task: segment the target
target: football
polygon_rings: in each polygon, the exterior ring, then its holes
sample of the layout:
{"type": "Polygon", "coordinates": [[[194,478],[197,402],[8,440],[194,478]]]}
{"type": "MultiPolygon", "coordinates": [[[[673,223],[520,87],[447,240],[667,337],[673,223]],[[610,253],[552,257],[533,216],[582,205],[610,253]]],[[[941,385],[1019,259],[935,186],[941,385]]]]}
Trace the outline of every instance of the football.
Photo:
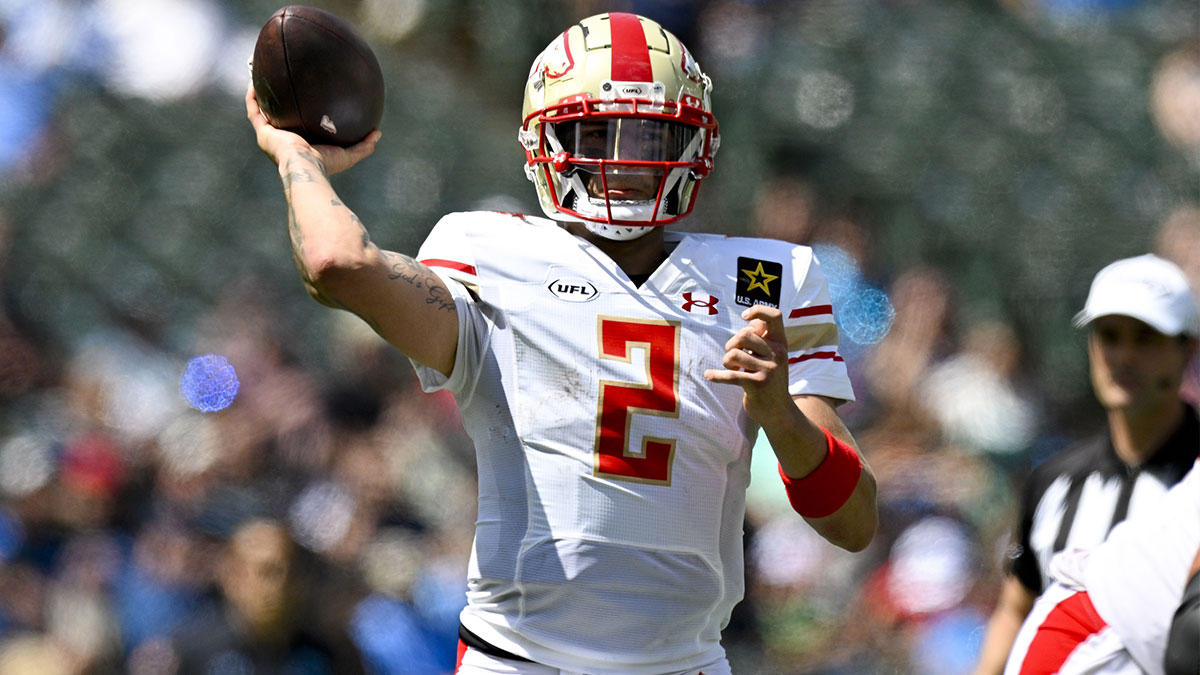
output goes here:
{"type": "Polygon", "coordinates": [[[348,23],[334,14],[314,7],[290,5],[278,9],[260,30],[250,64],[253,87],[261,110],[272,126],[298,133],[311,143],[344,146],[353,145],[379,126],[384,111],[385,89],[381,67],[373,51],[364,38],[348,23]]]}

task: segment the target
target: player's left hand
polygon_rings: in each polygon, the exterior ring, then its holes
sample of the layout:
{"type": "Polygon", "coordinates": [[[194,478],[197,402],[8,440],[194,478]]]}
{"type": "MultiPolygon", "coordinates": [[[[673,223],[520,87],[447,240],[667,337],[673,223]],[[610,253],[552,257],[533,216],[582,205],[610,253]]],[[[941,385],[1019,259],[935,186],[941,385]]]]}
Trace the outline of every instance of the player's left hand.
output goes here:
{"type": "Polygon", "coordinates": [[[705,370],[704,377],[710,382],[740,385],[744,391],[743,405],[749,416],[761,425],[766,425],[771,419],[794,413],[795,406],[788,390],[788,350],[781,310],[761,305],[754,305],[744,311],[741,317],[749,322],[725,344],[726,352],[722,360],[723,369],[705,370]]]}

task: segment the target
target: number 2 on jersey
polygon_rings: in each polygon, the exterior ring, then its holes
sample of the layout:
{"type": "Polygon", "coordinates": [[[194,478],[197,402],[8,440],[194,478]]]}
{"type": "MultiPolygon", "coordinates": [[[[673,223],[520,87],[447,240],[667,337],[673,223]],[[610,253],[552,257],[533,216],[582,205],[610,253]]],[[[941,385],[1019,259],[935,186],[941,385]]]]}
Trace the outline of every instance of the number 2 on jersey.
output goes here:
{"type": "Polygon", "coordinates": [[[601,358],[631,363],[632,349],[639,347],[645,351],[646,383],[600,380],[598,421],[594,458],[595,475],[603,477],[641,482],[669,485],[676,439],[643,436],[639,450],[631,448],[631,421],[634,414],[644,414],[672,417],[679,415],[678,362],[680,327],[678,322],[599,316],[598,333],[601,358]]]}

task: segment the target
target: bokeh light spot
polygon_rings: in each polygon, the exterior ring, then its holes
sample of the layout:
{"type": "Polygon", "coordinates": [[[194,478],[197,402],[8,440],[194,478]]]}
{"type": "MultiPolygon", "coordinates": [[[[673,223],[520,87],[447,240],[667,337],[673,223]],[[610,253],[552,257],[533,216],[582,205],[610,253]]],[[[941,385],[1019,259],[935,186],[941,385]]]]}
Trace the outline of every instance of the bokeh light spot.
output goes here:
{"type": "Polygon", "coordinates": [[[889,333],[895,318],[895,309],[886,293],[876,288],[866,287],[849,299],[841,308],[840,330],[850,339],[861,345],[877,344],[889,333]]]}
{"type": "Polygon", "coordinates": [[[855,89],[853,83],[841,76],[830,72],[823,71],[803,75],[795,92],[795,104],[797,113],[800,119],[814,128],[825,130],[837,128],[849,120],[855,109],[855,89]]]}
{"type": "Polygon", "coordinates": [[[52,478],[56,469],[54,454],[54,442],[48,437],[33,433],[14,436],[0,445],[0,493],[12,497],[21,497],[31,494],[46,485],[52,478]]]}
{"type": "Polygon", "coordinates": [[[225,357],[211,354],[193,358],[189,362],[181,382],[181,389],[185,397],[192,406],[204,412],[215,412],[227,408],[233,401],[239,389],[239,383],[235,369],[225,357]]]}
{"type": "Polygon", "coordinates": [[[289,516],[296,541],[312,551],[329,552],[349,533],[357,504],[353,496],[343,487],[330,481],[321,481],[306,488],[289,507],[289,516]]]}

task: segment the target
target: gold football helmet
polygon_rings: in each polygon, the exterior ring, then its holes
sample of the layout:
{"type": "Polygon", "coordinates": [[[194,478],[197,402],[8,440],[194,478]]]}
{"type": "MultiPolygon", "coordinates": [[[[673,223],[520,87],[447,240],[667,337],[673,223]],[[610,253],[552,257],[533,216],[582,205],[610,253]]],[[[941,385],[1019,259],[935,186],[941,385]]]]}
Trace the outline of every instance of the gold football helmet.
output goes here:
{"type": "Polygon", "coordinates": [[[519,139],[526,152],[526,175],[535,184],[542,209],[552,219],[582,221],[595,233],[616,240],[635,239],[654,227],[673,222],[691,213],[700,180],[710,173],[719,142],[717,122],[710,105],[711,82],[679,40],[654,21],[629,13],[608,13],[589,17],[565,30],[536,58],[527,80],[519,139]]]}

